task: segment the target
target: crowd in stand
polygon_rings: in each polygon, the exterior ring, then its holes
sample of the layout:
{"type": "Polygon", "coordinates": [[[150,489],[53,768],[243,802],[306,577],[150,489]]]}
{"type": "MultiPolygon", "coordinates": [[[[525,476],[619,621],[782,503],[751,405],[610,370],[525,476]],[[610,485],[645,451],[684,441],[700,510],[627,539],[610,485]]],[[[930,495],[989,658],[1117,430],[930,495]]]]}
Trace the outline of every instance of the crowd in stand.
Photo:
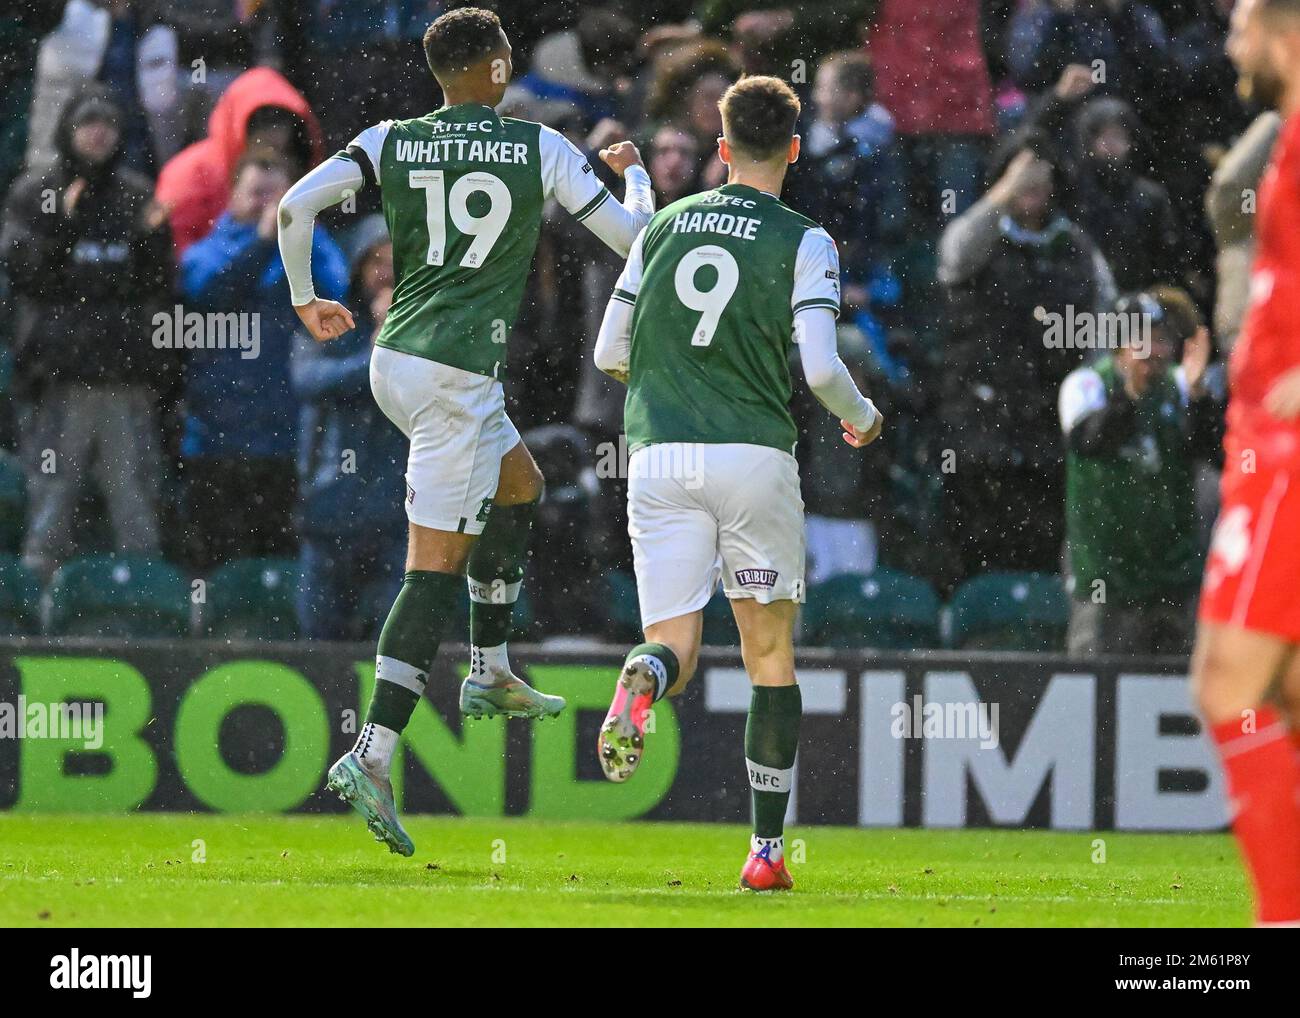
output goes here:
{"type": "MultiPolygon", "coordinates": [[[[513,41],[516,74],[502,111],[551,124],[589,151],[628,136],[641,145],[660,205],[724,181],[717,100],[739,73],[775,73],[801,95],[803,152],[782,197],[837,239],[842,265],[841,354],[889,420],[885,441],[855,452],[807,393],[795,395],[812,583],[887,568],[919,575],[945,596],[979,573],[1061,574],[1072,598],[1071,651],[1184,651],[1214,500],[1226,358],[1243,310],[1251,245],[1249,200],[1276,130],[1275,118],[1238,100],[1225,46],[1232,0],[648,0],[642,3],[550,1],[496,5],[513,41]],[[1072,322],[1130,314],[1149,327],[1138,349],[1089,349],[1072,322]]],[[[5,389],[0,437],[27,474],[28,516],[21,556],[43,582],[72,557],[98,551],[168,558],[195,576],[250,556],[299,561],[298,627],[305,637],[371,636],[402,574],[404,444],[369,396],[368,352],[393,294],[392,252],[374,192],[362,192],[320,220],[313,253],[316,292],[349,306],[358,327],[338,342],[318,346],[300,331],[275,245],[277,201],[297,177],[379,119],[419,116],[441,101],[417,40],[446,0],[26,0],[0,15],[0,287],[5,389]],[[228,345],[185,343],[188,314],[228,324],[228,345]]],[[[620,470],[603,469],[622,432],[622,389],[591,364],[596,331],[620,262],[557,208],[548,217],[513,345],[509,408],[549,481],[528,583],[545,634],[597,632],[602,573],[630,567],[620,470]]]]}

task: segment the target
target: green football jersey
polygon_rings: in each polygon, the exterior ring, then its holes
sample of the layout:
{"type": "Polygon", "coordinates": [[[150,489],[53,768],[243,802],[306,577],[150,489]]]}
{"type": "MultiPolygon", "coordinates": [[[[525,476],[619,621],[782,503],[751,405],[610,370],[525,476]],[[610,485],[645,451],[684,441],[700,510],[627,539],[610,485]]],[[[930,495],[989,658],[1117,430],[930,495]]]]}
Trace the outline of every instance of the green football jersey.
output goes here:
{"type": "Polygon", "coordinates": [[[633,304],[625,424],[629,449],[667,442],[756,444],[793,452],[798,432],[789,408],[791,389],[789,365],[796,311],[821,306],[839,314],[838,258],[834,242],[816,223],[790,209],[776,197],[744,185],[731,184],[680,200],[656,213],[635,244],[612,297],[633,304]]]}
{"type": "Polygon", "coordinates": [[[562,135],[537,123],[498,116],[489,106],[461,103],[413,120],[384,122],[361,133],[340,156],[356,160],[367,183],[381,187],[383,211],[393,243],[395,282],[393,299],[376,344],[483,375],[503,378],[508,336],[516,319],[538,240],[544,201],[553,196],[581,221],[612,197],[593,172],[585,156],[562,135]]]}

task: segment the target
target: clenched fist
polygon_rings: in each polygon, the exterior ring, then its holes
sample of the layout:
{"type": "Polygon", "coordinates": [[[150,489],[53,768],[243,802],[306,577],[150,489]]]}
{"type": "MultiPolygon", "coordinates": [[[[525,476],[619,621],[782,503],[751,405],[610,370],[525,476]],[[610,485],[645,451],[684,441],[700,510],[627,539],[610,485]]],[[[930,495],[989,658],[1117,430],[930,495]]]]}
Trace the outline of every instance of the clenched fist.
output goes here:
{"type": "Polygon", "coordinates": [[[600,158],[613,170],[622,176],[629,166],[638,165],[643,165],[640,153],[635,145],[629,141],[621,141],[602,149],[599,154],[600,158]]]}

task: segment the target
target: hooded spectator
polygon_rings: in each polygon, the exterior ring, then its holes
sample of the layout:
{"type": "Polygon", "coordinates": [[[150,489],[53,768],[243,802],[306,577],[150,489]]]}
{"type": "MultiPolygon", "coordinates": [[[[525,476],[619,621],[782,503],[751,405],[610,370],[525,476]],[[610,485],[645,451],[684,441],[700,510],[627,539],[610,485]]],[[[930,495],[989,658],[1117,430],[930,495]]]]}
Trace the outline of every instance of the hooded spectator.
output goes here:
{"type": "Polygon", "coordinates": [[[15,390],[28,407],[21,440],[29,466],[31,505],[25,557],[32,568],[45,575],[74,551],[74,513],[80,493],[92,480],[104,498],[117,551],[148,555],[159,548],[156,499],[159,477],[157,396],[176,391],[180,356],[172,346],[153,344],[155,314],[170,304],[170,249],[163,215],[152,203],[148,180],[121,166],[123,116],[104,85],[89,85],[75,93],[54,133],[55,162],[48,169],[23,176],[8,195],[0,244],[17,303],[18,319],[15,335],[15,390]]]}
{"type": "MultiPolygon", "coordinates": [[[[297,405],[290,391],[289,358],[298,320],[288,300],[284,268],[277,247],[277,205],[293,178],[273,152],[250,151],[240,158],[233,173],[229,204],[207,236],[188,248],[180,261],[185,310],[205,316],[204,342],[190,354],[186,401],[188,413],[182,445],[194,564],[200,568],[239,557],[293,555],[297,549],[292,524],[296,487],[293,461],[296,443],[297,405]],[[230,338],[237,327],[238,343],[230,338]]],[[[346,259],[319,223],[313,237],[312,266],[318,294],[329,299],[342,299],[348,280],[346,259]]]]}
{"type": "Polygon", "coordinates": [[[220,97],[210,116],[207,137],[185,148],[164,166],[157,183],[156,196],[170,216],[177,255],[181,256],[191,244],[208,234],[225,208],[229,197],[232,171],[242,154],[249,149],[274,149],[294,180],[324,157],[324,145],[319,125],[305,98],[278,72],[262,66],[240,75],[220,97]]]}
{"type": "Polygon", "coordinates": [[[27,166],[38,173],[57,159],[54,139],[60,115],[80,86],[96,80],[105,85],[120,110],[121,163],[151,177],[182,145],[183,98],[180,87],[177,33],[167,22],[164,5],[146,0],[68,0],[60,24],[40,43],[28,135],[27,166]]]}
{"type": "Polygon", "coordinates": [[[1134,155],[1139,127],[1133,108],[1121,99],[1103,96],[1091,100],[1079,110],[1076,123],[1078,160],[1074,167],[1071,206],[1073,219],[1086,231],[1105,255],[1119,289],[1130,291],[1178,279],[1182,252],[1181,235],[1168,194],[1161,185],[1137,172],[1134,155]]]}
{"type": "Polygon", "coordinates": [[[380,411],[370,394],[369,367],[372,347],[391,301],[394,283],[392,246],[384,219],[377,214],[361,220],[348,240],[351,275],[346,305],[353,311],[356,327],[330,343],[319,343],[301,330],[295,338],[290,365],[292,390],[300,405],[298,448],[300,564],[301,576],[297,609],[301,636],[316,639],[362,639],[372,636],[402,582],[406,529],[401,499],[406,448],[403,436],[380,411]]]}

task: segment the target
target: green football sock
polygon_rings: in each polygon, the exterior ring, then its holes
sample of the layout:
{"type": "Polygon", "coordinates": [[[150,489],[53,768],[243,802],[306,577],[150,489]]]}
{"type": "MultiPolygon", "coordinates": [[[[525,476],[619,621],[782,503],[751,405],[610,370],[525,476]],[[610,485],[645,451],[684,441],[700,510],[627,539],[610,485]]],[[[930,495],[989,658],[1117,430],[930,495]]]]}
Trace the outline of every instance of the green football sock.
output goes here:
{"type": "Polygon", "coordinates": [[[510,635],[512,613],[520,591],[532,522],[538,501],[512,505],[493,505],[482,533],[476,541],[468,559],[467,578],[471,598],[470,615],[470,637],[473,647],[492,648],[505,644],[510,635]]]}
{"type": "Polygon", "coordinates": [[[659,643],[643,643],[631,649],[625,659],[625,666],[638,657],[648,658],[651,671],[655,674],[657,686],[654,698],[656,701],[662,698],[677,680],[679,673],[679,663],[675,652],[666,645],[659,643]]]}
{"type": "Polygon", "coordinates": [[[461,578],[453,574],[430,571],[408,571],[378,640],[375,688],[365,721],[399,733],[404,729],[422,693],[443,635],[454,616],[461,578]]]}
{"type": "Polygon", "coordinates": [[[784,820],[792,783],[802,709],[801,691],[798,685],[753,688],[745,735],[745,753],[750,782],[754,836],[763,839],[778,839],[783,836],[784,820]]]}

